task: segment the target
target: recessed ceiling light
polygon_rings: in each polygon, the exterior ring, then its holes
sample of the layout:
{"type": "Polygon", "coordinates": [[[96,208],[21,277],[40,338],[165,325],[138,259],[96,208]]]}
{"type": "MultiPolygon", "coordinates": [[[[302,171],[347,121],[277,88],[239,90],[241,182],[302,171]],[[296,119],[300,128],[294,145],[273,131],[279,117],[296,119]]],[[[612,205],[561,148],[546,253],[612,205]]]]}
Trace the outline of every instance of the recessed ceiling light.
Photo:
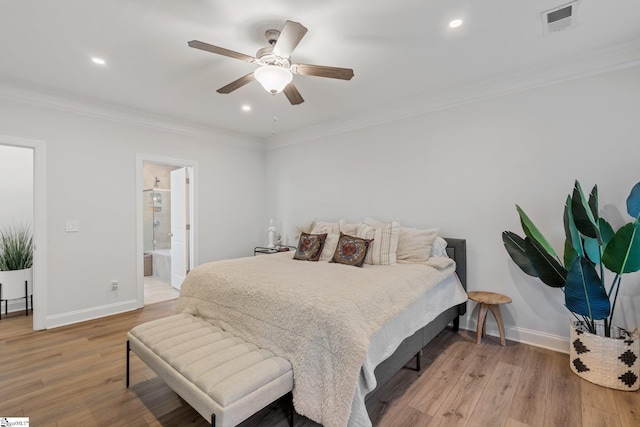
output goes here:
{"type": "Polygon", "coordinates": [[[462,25],[463,21],[460,19],[454,19],[449,23],[449,27],[454,28],[456,28],[462,25]]]}
{"type": "Polygon", "coordinates": [[[251,106],[247,105],[243,105],[242,108],[242,110],[246,112],[251,111],[251,106]]]}
{"type": "Polygon", "coordinates": [[[92,60],[95,63],[101,65],[105,65],[106,63],[104,59],[96,57],[93,57],[92,60]]]}

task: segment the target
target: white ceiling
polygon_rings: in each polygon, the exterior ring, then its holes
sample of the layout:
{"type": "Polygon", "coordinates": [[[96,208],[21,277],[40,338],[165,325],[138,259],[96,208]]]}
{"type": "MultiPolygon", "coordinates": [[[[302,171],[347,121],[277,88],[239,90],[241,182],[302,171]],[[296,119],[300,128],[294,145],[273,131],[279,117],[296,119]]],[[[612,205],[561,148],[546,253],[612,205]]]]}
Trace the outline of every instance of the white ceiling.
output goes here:
{"type": "Polygon", "coordinates": [[[202,0],[4,0],[0,2],[0,81],[44,92],[134,110],[178,122],[239,133],[256,138],[271,138],[276,114],[275,129],[280,135],[325,125],[420,102],[468,88],[565,65],[576,59],[583,61],[632,46],[636,51],[640,36],[640,0],[580,0],[576,29],[543,36],[540,12],[564,4],[570,0],[492,0],[488,1],[434,0],[234,0],[224,1],[202,0]],[[187,42],[195,39],[253,56],[258,49],[267,45],[263,35],[268,28],[281,28],[286,19],[300,22],[310,30],[291,56],[294,62],[353,68],[356,76],[350,81],[295,75],[294,81],[306,102],[292,107],[282,93],[272,97],[256,81],[228,95],[217,94],[215,90],[255,69],[253,64],[187,47],[187,42]],[[447,23],[456,17],[464,20],[463,26],[452,31],[447,23]],[[105,59],[108,63],[101,67],[90,62],[94,55],[105,59]],[[248,114],[240,109],[245,103],[253,108],[248,114]]]}

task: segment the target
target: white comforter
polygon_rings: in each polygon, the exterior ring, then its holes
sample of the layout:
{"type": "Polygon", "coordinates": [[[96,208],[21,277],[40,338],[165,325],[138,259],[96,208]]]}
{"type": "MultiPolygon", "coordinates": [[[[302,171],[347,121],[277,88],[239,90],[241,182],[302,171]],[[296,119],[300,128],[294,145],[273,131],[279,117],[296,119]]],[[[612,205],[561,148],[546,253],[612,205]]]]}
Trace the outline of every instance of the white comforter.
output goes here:
{"type": "Polygon", "coordinates": [[[432,257],[428,265],[411,264],[407,265],[353,267],[323,262],[311,262],[292,260],[292,252],[279,254],[220,261],[203,265],[190,272],[182,286],[177,312],[185,312],[200,316],[216,325],[291,361],[294,374],[294,403],[297,412],[327,427],[347,426],[361,367],[365,361],[371,338],[385,323],[416,301],[427,291],[452,274],[455,268],[454,262],[447,258],[432,257]]]}

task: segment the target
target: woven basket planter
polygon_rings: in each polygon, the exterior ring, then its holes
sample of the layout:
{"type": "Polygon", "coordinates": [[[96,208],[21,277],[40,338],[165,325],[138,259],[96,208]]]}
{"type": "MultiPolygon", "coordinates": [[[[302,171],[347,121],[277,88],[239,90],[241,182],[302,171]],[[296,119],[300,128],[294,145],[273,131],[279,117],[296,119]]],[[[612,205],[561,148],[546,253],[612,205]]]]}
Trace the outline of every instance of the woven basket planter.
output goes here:
{"type": "Polygon", "coordinates": [[[634,391],[640,389],[640,339],[625,330],[615,327],[611,328],[611,338],[604,337],[602,324],[596,326],[597,335],[588,332],[581,322],[571,322],[570,335],[570,364],[572,371],[582,378],[596,384],[617,390],[634,391]]]}

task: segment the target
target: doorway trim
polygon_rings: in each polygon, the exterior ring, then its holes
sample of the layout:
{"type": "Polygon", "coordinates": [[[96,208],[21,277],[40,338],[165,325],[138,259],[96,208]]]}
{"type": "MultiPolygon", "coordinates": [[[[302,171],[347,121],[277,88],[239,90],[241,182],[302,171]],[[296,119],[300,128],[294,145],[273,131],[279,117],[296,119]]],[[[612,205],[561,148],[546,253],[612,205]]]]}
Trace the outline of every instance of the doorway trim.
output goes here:
{"type": "Polygon", "coordinates": [[[34,245],[33,258],[33,292],[35,296],[33,300],[33,330],[42,330],[47,328],[47,246],[46,201],[46,141],[28,139],[4,135],[0,135],[0,145],[28,148],[33,149],[33,210],[33,241],[34,245]]]}
{"type": "Polygon", "coordinates": [[[172,158],[139,153],[136,156],[136,250],[137,261],[136,265],[137,283],[137,308],[144,308],[144,260],[142,255],[144,251],[143,218],[144,209],[143,204],[143,162],[149,162],[173,166],[187,167],[191,169],[189,192],[189,216],[190,220],[189,241],[189,251],[190,255],[188,269],[190,270],[199,264],[198,241],[198,235],[197,230],[199,230],[197,189],[198,183],[198,169],[197,162],[189,160],[172,158]]]}

